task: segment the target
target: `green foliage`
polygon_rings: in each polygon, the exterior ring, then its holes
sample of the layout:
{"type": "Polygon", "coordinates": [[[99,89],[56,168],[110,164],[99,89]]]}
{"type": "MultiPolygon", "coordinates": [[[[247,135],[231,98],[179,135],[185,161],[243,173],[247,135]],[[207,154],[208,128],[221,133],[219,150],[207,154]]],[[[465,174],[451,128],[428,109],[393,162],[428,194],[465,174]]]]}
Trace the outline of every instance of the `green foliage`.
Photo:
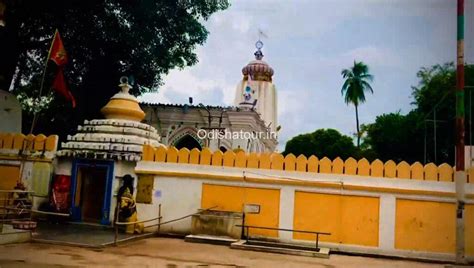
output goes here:
{"type": "Polygon", "coordinates": [[[360,140],[361,134],[359,126],[358,106],[366,100],[365,96],[365,92],[373,93],[373,90],[369,82],[373,81],[373,76],[369,73],[369,69],[367,65],[362,62],[358,62],[354,61],[354,65],[350,69],[346,69],[342,70],[341,74],[345,80],[345,81],[342,87],[341,92],[344,97],[346,104],[353,104],[355,107],[356,116],[357,138],[357,147],[360,148],[360,140]]]}
{"type": "MultiPolygon", "coordinates": [[[[454,117],[455,109],[455,100],[453,92],[454,92],[456,83],[456,77],[454,65],[453,63],[447,63],[443,65],[435,65],[429,68],[422,67],[416,76],[420,79],[418,87],[412,87],[412,96],[414,100],[415,109],[422,114],[427,115],[431,114],[435,106],[440,118],[448,119],[450,117],[454,117]]],[[[466,78],[468,78],[470,73],[469,69],[473,67],[467,66],[466,78]]]]}
{"type": "MultiPolygon", "coordinates": [[[[417,75],[420,81],[418,86],[412,87],[413,105],[413,110],[405,115],[398,112],[378,115],[374,123],[362,125],[358,135],[364,139],[359,148],[355,148],[350,137],[342,135],[334,129],[321,129],[309,134],[303,134],[295,137],[288,141],[285,150],[285,154],[292,153],[296,155],[303,154],[307,156],[314,155],[320,157],[327,156],[332,159],[338,156],[344,159],[351,156],[357,159],[364,157],[371,161],[378,158],[384,161],[388,160],[413,162],[417,161],[424,162],[425,158],[425,138],[426,140],[426,162],[447,163],[454,164],[454,155],[455,141],[454,137],[455,121],[455,96],[454,92],[456,81],[455,67],[451,62],[443,65],[436,65],[429,68],[421,68],[417,75]],[[436,111],[436,156],[435,151],[434,125],[435,113],[436,111]]],[[[466,144],[470,144],[471,103],[474,102],[474,93],[469,86],[474,86],[474,65],[465,65],[465,75],[466,87],[465,92],[466,144]]],[[[351,102],[351,97],[346,97],[346,102],[351,102]]]]}
{"type": "MultiPolygon", "coordinates": [[[[421,68],[417,75],[420,80],[419,85],[412,88],[412,92],[414,109],[404,116],[398,113],[385,114],[377,117],[375,122],[364,127],[367,129],[364,139],[364,146],[373,150],[380,159],[385,160],[391,159],[396,160],[404,160],[410,162],[418,161],[423,162],[425,158],[425,136],[426,138],[426,161],[439,163],[446,162],[454,165],[455,131],[455,96],[454,92],[456,81],[455,67],[451,62],[443,65],[436,65],[429,68],[421,68]],[[434,121],[436,117],[436,136],[434,121]],[[436,142],[436,155],[435,152],[435,140],[436,142]]],[[[470,105],[472,96],[470,88],[465,88],[466,124],[466,144],[470,143],[469,124],[470,120],[470,105]]],[[[474,85],[474,65],[466,65],[465,70],[466,85],[474,85]]]]}
{"type": "Polygon", "coordinates": [[[336,130],[332,129],[319,129],[312,133],[302,134],[292,138],[286,144],[284,153],[285,155],[291,153],[297,156],[301,154],[305,155],[307,157],[314,155],[319,158],[326,157],[333,159],[337,157],[340,157],[344,159],[355,154],[356,150],[351,137],[343,135],[336,130]]]}
{"type": "MultiPolygon", "coordinates": [[[[413,112],[419,114],[420,120],[419,124],[423,126],[419,133],[420,137],[424,137],[426,128],[427,160],[438,163],[447,162],[454,165],[455,131],[455,108],[456,102],[455,97],[456,73],[455,68],[453,63],[447,63],[443,65],[435,65],[429,68],[423,68],[416,74],[420,81],[418,87],[412,87],[412,94],[414,101],[415,108],[413,112]],[[436,116],[436,156],[435,153],[435,129],[434,122],[436,116]]],[[[472,67],[467,66],[465,79],[469,81],[469,76],[474,75],[472,67]]],[[[416,147],[423,148],[424,140],[416,147]]],[[[424,156],[417,159],[423,161],[424,156]]]]}
{"type": "MultiPolygon", "coordinates": [[[[29,0],[6,0],[5,20],[7,27],[0,27],[0,59],[0,88],[7,88],[13,80],[15,93],[22,91],[31,96],[37,96],[41,74],[53,33],[57,27],[61,35],[70,60],[64,73],[77,100],[78,107],[75,111],[69,108],[52,106],[53,115],[63,112],[65,121],[60,125],[51,124],[51,118],[41,117],[37,130],[48,133],[60,131],[68,126],[73,127],[84,119],[99,117],[99,110],[116,91],[119,77],[123,75],[133,75],[137,84],[132,89],[131,94],[139,95],[149,88],[154,91],[162,84],[162,76],[174,68],[181,68],[195,64],[198,60],[195,50],[196,46],[204,43],[209,33],[201,23],[213,14],[230,6],[227,0],[186,1],[120,0],[49,0],[45,1],[29,0]]],[[[46,83],[46,93],[51,83],[46,83]]]]}
{"type": "Polygon", "coordinates": [[[393,160],[397,162],[403,161],[413,162],[420,159],[423,153],[423,139],[423,131],[420,118],[418,113],[412,112],[407,115],[403,115],[398,112],[377,116],[374,123],[364,126],[366,130],[364,141],[364,146],[371,149],[374,153],[376,157],[384,161],[393,160]]]}
{"type": "Polygon", "coordinates": [[[354,61],[354,65],[350,69],[346,69],[342,70],[341,74],[345,80],[341,92],[344,96],[344,99],[347,104],[352,104],[356,106],[366,101],[365,92],[373,93],[373,90],[369,82],[373,81],[373,76],[369,73],[369,69],[367,65],[362,62],[358,62],[354,61]]]}

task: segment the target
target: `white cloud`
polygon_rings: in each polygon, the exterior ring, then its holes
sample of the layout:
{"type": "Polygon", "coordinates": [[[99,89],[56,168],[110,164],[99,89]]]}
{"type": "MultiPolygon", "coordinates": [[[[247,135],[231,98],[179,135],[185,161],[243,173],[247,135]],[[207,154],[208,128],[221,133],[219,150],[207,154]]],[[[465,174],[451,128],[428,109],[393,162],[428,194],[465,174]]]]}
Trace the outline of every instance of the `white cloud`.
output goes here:
{"type": "Polygon", "coordinates": [[[158,93],[147,93],[140,97],[140,101],[155,103],[187,103],[189,97],[193,97],[195,103],[203,102],[205,100],[210,100],[214,103],[208,103],[215,105],[230,104],[228,94],[223,94],[225,92],[234,92],[234,86],[227,81],[220,79],[216,79],[212,77],[202,77],[195,75],[192,69],[190,68],[183,70],[174,70],[169,73],[164,80],[164,85],[160,88],[158,93]],[[221,91],[222,94],[216,96],[216,89],[221,91]],[[173,95],[177,95],[181,97],[181,100],[173,97],[173,95]]]}
{"type": "Polygon", "coordinates": [[[399,56],[392,50],[387,48],[376,47],[372,45],[356,48],[342,54],[340,60],[347,64],[344,65],[351,64],[354,60],[359,61],[363,61],[370,66],[396,67],[402,67],[403,63],[399,56]]]}

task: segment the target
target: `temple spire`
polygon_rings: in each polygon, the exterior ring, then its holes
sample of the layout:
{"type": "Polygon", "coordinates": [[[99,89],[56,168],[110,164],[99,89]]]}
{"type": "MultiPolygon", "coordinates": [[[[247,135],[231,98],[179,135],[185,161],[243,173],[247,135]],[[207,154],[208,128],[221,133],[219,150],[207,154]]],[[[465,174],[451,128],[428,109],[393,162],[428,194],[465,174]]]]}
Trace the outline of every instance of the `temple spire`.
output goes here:
{"type": "Polygon", "coordinates": [[[237,86],[236,91],[236,96],[234,102],[235,106],[247,110],[255,110],[268,128],[272,131],[275,131],[277,126],[277,103],[276,88],[272,81],[272,77],[274,73],[273,69],[266,61],[262,60],[263,56],[262,50],[263,46],[263,42],[259,39],[255,44],[256,50],[254,54],[256,58],[243,67],[242,72],[243,77],[237,86]]]}

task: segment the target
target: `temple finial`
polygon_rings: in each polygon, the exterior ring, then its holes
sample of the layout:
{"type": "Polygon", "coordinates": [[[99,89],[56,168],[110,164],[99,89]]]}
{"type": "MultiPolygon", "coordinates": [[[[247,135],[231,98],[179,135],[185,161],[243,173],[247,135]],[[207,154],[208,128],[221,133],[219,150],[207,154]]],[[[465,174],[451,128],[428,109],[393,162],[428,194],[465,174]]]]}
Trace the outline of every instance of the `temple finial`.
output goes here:
{"type": "Polygon", "coordinates": [[[254,54],[256,59],[258,60],[262,60],[263,56],[264,56],[261,50],[262,47],[263,49],[263,42],[260,40],[258,40],[255,45],[257,49],[257,50],[254,54]]]}
{"type": "Polygon", "coordinates": [[[129,90],[133,87],[129,84],[129,78],[125,76],[123,76],[120,78],[120,82],[119,87],[121,88],[121,92],[127,94],[129,94],[129,90]]]}

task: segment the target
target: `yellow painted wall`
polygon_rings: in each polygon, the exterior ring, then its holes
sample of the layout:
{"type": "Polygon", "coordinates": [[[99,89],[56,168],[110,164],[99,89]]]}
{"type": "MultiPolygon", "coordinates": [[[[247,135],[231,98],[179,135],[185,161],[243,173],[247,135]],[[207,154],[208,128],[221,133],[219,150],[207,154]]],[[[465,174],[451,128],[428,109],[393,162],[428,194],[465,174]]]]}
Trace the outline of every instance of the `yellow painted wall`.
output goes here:
{"type": "Polygon", "coordinates": [[[472,205],[466,205],[465,208],[465,255],[472,256],[474,256],[474,205],[470,204],[472,205]]]}
{"type": "MultiPolygon", "coordinates": [[[[295,194],[294,217],[294,229],[303,230],[328,232],[332,234],[331,236],[320,236],[321,241],[368,246],[378,246],[379,235],[379,198],[375,197],[347,196],[332,194],[313,193],[296,191],[295,194]]],[[[294,239],[315,240],[315,235],[311,234],[294,233],[294,239]]]]}
{"type": "MultiPolygon", "coordinates": [[[[278,228],[279,224],[280,191],[275,189],[254,188],[230,186],[207,184],[203,184],[202,189],[202,194],[201,207],[204,209],[216,206],[215,210],[219,210],[237,212],[242,212],[244,204],[260,204],[260,214],[246,214],[245,223],[249,225],[278,228]]],[[[250,235],[259,235],[271,237],[278,237],[278,231],[272,230],[266,230],[250,229],[250,235]]]]}
{"type": "Polygon", "coordinates": [[[44,151],[42,150],[51,151],[57,151],[57,145],[59,137],[56,135],[45,136],[44,134],[40,134],[36,136],[32,134],[26,136],[20,133],[0,133],[0,148],[11,149],[22,149],[24,146],[24,149],[31,150],[44,151]]]}
{"type": "Polygon", "coordinates": [[[17,181],[19,181],[20,177],[20,167],[18,166],[0,165],[0,190],[13,190],[13,189],[16,185],[17,181]]]}
{"type": "MultiPolygon", "coordinates": [[[[160,147],[154,150],[154,158],[149,145],[145,145],[143,149],[143,160],[147,161],[164,162],[166,157],[166,162],[189,164],[196,164],[220,166],[246,168],[273,169],[278,170],[353,175],[379,177],[423,180],[446,181],[453,182],[453,167],[445,163],[438,166],[430,162],[424,166],[417,162],[411,166],[407,162],[403,161],[397,165],[394,161],[390,160],[384,163],[377,159],[370,163],[367,159],[363,158],[357,162],[354,158],[349,158],[344,161],[339,156],[332,161],[328,157],[324,157],[319,161],[315,155],[308,158],[303,155],[296,156],[292,154],[288,154],[285,158],[282,154],[274,153],[270,155],[266,153],[258,154],[254,153],[246,154],[243,150],[239,149],[223,153],[219,150],[215,151],[211,158],[211,151],[207,147],[201,151],[194,149],[192,154],[183,149],[178,152],[176,148],[172,147],[168,148],[160,147]]],[[[5,135],[0,133],[0,146],[7,147],[14,146],[14,139],[12,135],[5,135]]],[[[36,140],[43,143],[37,143],[35,148],[43,146],[45,135],[39,135],[36,140]]],[[[21,136],[17,139],[35,139],[35,137],[29,135],[23,138],[21,136]]],[[[55,136],[53,136],[50,143],[54,141],[55,136]]],[[[47,137],[46,143],[51,138],[47,137]]]]}
{"type": "Polygon", "coordinates": [[[401,199],[397,199],[396,204],[395,249],[414,250],[432,252],[437,252],[454,253],[455,249],[455,204],[438,202],[413,200],[401,199]]]}

